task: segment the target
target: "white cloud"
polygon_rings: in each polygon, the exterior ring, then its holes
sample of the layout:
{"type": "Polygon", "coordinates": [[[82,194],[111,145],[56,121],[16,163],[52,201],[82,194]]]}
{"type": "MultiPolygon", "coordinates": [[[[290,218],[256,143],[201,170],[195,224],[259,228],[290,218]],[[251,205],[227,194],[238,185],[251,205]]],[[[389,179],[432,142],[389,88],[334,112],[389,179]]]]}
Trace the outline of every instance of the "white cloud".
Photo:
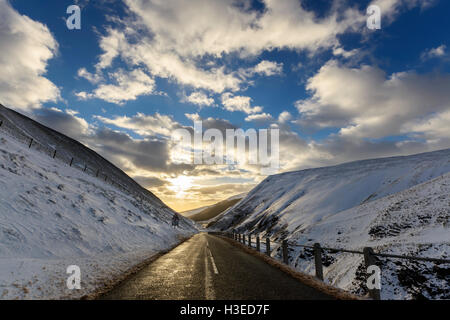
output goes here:
{"type": "Polygon", "coordinates": [[[446,46],[444,45],[440,45],[440,46],[436,48],[432,48],[424,51],[421,55],[422,60],[426,60],[429,59],[442,57],[446,55],[446,46]]]}
{"type": "Polygon", "coordinates": [[[212,106],[214,103],[214,99],[210,97],[206,94],[205,93],[200,91],[196,91],[187,96],[184,96],[182,100],[183,102],[187,102],[200,106],[212,106]]]}
{"type": "MultiPolygon", "coordinates": [[[[416,125],[424,119],[431,116],[440,118],[450,110],[450,74],[439,74],[420,75],[413,72],[403,72],[395,73],[388,77],[385,72],[377,68],[369,66],[362,66],[358,68],[351,68],[339,65],[336,61],[331,61],[320,69],[318,73],[308,80],[307,88],[313,94],[310,99],[297,101],[296,105],[301,115],[299,123],[305,127],[335,127],[340,128],[339,135],[345,137],[374,139],[397,135],[407,135],[418,130],[422,126],[416,125]]],[[[444,135],[440,138],[445,139],[444,135]]]]}
{"type": "MultiPolygon", "coordinates": [[[[221,58],[229,54],[234,54],[234,58],[254,58],[264,51],[283,50],[305,50],[312,54],[318,50],[334,48],[335,54],[347,57],[354,55],[356,51],[346,51],[339,47],[339,36],[348,31],[365,32],[366,12],[347,6],[346,1],[335,1],[326,17],[319,17],[312,11],[306,10],[299,0],[265,0],[260,3],[265,7],[259,11],[251,8],[250,2],[246,0],[237,5],[235,0],[178,0],[168,1],[146,0],[125,0],[129,15],[121,19],[115,18],[111,20],[118,22],[116,27],[108,27],[106,34],[100,38],[100,47],[103,52],[95,66],[98,74],[105,69],[112,67],[114,59],[120,59],[130,67],[145,66],[152,76],[168,79],[181,85],[221,94],[226,91],[236,92],[252,83],[248,78],[256,75],[270,76],[282,73],[282,65],[275,62],[263,61],[253,68],[234,70],[221,58]]],[[[378,0],[373,2],[382,8],[383,17],[389,22],[405,7],[424,6],[424,2],[417,0],[378,0]]]]}
{"type": "Polygon", "coordinates": [[[226,93],[222,94],[221,99],[223,105],[226,110],[231,111],[241,111],[246,113],[249,114],[257,113],[262,111],[262,107],[258,106],[251,107],[251,98],[247,96],[234,96],[230,93],[226,93]]]}
{"type": "Polygon", "coordinates": [[[349,51],[347,51],[341,47],[337,47],[333,48],[333,54],[336,56],[341,56],[345,58],[349,58],[353,56],[358,53],[358,49],[354,49],[349,51]]]}
{"type": "Polygon", "coordinates": [[[269,76],[281,74],[283,70],[283,63],[279,63],[265,60],[263,60],[253,68],[253,72],[258,74],[262,74],[266,76],[269,76]]]}
{"type": "MultiPolygon", "coordinates": [[[[246,79],[238,72],[221,67],[206,68],[198,61],[207,56],[212,61],[227,54],[236,53],[242,57],[255,56],[265,50],[283,49],[302,50],[315,50],[334,46],[337,42],[337,36],[350,28],[355,28],[364,23],[366,14],[353,9],[337,10],[324,18],[319,18],[311,11],[306,11],[297,0],[276,1],[272,0],[264,1],[265,9],[263,13],[252,10],[243,10],[242,6],[237,6],[234,0],[149,1],[145,0],[125,0],[133,16],[123,21],[124,28],[111,29],[100,39],[100,46],[103,52],[96,66],[99,71],[111,66],[114,59],[119,58],[131,65],[145,65],[154,76],[171,79],[179,84],[221,93],[227,90],[238,91],[246,79]],[[145,30],[138,34],[132,30],[145,30]]],[[[279,63],[264,61],[256,66],[253,74],[269,75],[280,74],[282,67],[279,63]]]]}
{"type": "Polygon", "coordinates": [[[171,136],[173,129],[179,127],[179,124],[173,120],[171,116],[163,115],[156,113],[153,115],[146,115],[141,113],[137,113],[134,117],[118,116],[112,119],[101,116],[95,116],[95,118],[107,124],[111,124],[119,127],[132,130],[139,134],[143,136],[162,135],[167,137],[171,136]]]}
{"type": "Polygon", "coordinates": [[[34,108],[39,108],[43,102],[56,101],[60,98],[60,92],[57,86],[43,76],[46,72],[48,61],[54,57],[57,51],[58,45],[56,41],[46,26],[23,15],[14,10],[6,0],[0,0],[0,46],[1,50],[0,59],[0,92],[1,102],[7,106],[24,110],[34,108]]]}
{"type": "Polygon", "coordinates": [[[119,70],[111,74],[110,77],[114,80],[115,84],[100,84],[92,93],[80,92],[75,94],[81,99],[87,99],[96,98],[104,100],[108,102],[119,104],[123,104],[125,101],[134,100],[141,95],[148,95],[154,93],[155,81],[143,71],[139,69],[136,69],[130,72],[126,72],[120,68],[119,70]]]}
{"type": "Polygon", "coordinates": [[[201,119],[201,118],[198,113],[191,114],[185,113],[185,117],[190,120],[194,122],[195,121],[200,121],[201,119]]]}
{"type": "Polygon", "coordinates": [[[374,0],[370,3],[373,5],[376,5],[380,7],[382,16],[382,26],[387,23],[391,23],[400,13],[404,8],[411,8],[419,6],[422,9],[426,9],[432,5],[437,1],[433,0],[374,0]]]}
{"type": "Polygon", "coordinates": [[[250,115],[245,118],[245,121],[249,122],[252,121],[261,121],[259,122],[269,121],[273,119],[273,118],[270,114],[266,113],[262,113],[258,114],[254,114],[250,115]]]}
{"type": "Polygon", "coordinates": [[[80,68],[77,73],[78,77],[84,78],[90,82],[94,84],[95,84],[101,81],[102,79],[102,77],[98,74],[94,74],[87,71],[86,68],[80,68]]]}
{"type": "Polygon", "coordinates": [[[278,118],[278,122],[282,123],[286,123],[288,121],[292,118],[292,116],[288,111],[284,111],[281,113],[280,114],[278,118]]]}

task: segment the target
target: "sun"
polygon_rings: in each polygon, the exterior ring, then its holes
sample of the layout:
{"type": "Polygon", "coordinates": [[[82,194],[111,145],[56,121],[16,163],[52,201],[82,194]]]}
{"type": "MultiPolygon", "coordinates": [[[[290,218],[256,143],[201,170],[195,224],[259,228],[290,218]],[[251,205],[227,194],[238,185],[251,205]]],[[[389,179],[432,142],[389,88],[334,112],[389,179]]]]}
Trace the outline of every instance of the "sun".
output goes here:
{"type": "Polygon", "coordinates": [[[185,195],[185,191],[192,187],[192,178],[187,176],[178,176],[178,177],[170,179],[168,179],[171,184],[172,185],[167,188],[169,189],[176,193],[176,197],[182,197],[185,195]]]}

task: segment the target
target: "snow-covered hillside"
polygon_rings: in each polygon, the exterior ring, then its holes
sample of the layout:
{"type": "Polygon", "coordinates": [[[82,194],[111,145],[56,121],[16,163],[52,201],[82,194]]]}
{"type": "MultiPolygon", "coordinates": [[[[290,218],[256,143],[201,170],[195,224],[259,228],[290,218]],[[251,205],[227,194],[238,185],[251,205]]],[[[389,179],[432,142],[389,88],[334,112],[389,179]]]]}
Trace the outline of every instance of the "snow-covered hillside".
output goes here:
{"type": "MultiPolygon", "coordinates": [[[[183,237],[193,234],[197,230],[192,222],[184,218],[180,220],[180,228],[174,230],[171,225],[172,211],[153,195],[142,191],[140,197],[136,197],[91,175],[85,173],[26,145],[7,135],[0,127],[0,299],[78,298],[90,292],[109,280],[161,250],[176,244],[183,237]],[[78,265],[81,269],[81,290],[68,290],[66,286],[66,268],[70,265],[78,265]]],[[[138,193],[139,187],[119,170],[108,163],[101,163],[101,157],[84,147],[77,146],[77,156],[93,159],[109,171],[113,172],[138,193]]]]}
{"type": "MultiPolygon", "coordinates": [[[[343,211],[289,237],[292,242],[311,245],[318,240],[323,246],[338,248],[361,249],[366,246],[373,247],[376,252],[446,259],[450,259],[450,172],[440,177],[395,194],[343,211]]],[[[437,265],[429,262],[413,262],[405,260],[380,258],[382,273],[382,298],[387,299],[439,298],[450,299],[450,264],[437,265]]],[[[328,253],[325,258],[327,266],[324,271],[327,283],[361,294],[365,293],[361,275],[364,267],[363,256],[345,253],[333,254],[328,253]]],[[[311,253],[297,247],[292,253],[291,264],[301,270],[313,273],[314,267],[311,253]]]]}
{"type": "Polygon", "coordinates": [[[120,169],[94,151],[77,141],[69,137],[43,125],[15,111],[5,107],[0,104],[0,120],[2,124],[1,130],[17,140],[27,144],[30,142],[30,138],[34,138],[32,148],[55,158],[68,164],[73,159],[72,166],[82,170],[86,167],[87,174],[96,175],[102,179],[106,177],[108,181],[112,181],[124,191],[154,204],[155,206],[166,207],[163,202],[149,191],[142,187],[120,169]],[[56,149],[56,154],[53,153],[56,149]]]}
{"type": "MultiPolygon", "coordinates": [[[[305,170],[270,176],[248,194],[241,202],[218,217],[213,227],[223,230],[235,230],[246,233],[268,234],[274,239],[286,238],[293,242],[304,244],[320,243],[332,247],[352,249],[360,249],[366,246],[373,246],[375,251],[435,257],[449,257],[450,228],[449,224],[450,208],[450,173],[450,149],[439,151],[410,156],[358,161],[337,166],[305,170]]],[[[399,298],[418,297],[422,294],[427,297],[449,297],[449,265],[433,268],[432,264],[385,260],[382,296],[386,298],[399,298]]],[[[334,254],[327,257],[329,266],[325,271],[328,282],[355,292],[362,292],[360,277],[363,257],[350,254],[334,254]]],[[[312,254],[298,248],[291,253],[291,264],[301,270],[313,273],[312,254]]]]}

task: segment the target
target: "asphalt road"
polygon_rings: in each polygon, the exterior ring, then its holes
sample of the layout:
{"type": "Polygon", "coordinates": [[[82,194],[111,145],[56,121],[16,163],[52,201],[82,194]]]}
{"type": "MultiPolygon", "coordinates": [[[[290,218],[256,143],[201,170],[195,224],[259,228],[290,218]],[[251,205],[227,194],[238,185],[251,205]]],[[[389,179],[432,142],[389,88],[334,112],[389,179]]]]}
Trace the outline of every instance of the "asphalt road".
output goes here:
{"type": "Polygon", "coordinates": [[[202,233],[195,236],[153,262],[105,295],[100,299],[124,299],[181,300],[205,300],[278,299],[286,300],[293,299],[330,299],[332,298],[312,288],[305,285],[276,268],[269,265],[258,258],[247,253],[218,237],[202,233]]]}

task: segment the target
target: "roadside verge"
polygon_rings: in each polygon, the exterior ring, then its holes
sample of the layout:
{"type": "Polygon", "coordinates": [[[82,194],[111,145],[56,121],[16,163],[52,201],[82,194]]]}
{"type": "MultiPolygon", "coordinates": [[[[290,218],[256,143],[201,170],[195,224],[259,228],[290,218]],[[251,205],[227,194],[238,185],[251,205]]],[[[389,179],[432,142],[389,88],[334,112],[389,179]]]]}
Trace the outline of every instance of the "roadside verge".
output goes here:
{"type": "Polygon", "coordinates": [[[131,267],[126,271],[110,280],[94,291],[88,294],[81,297],[80,300],[94,300],[101,299],[103,295],[107,293],[115,287],[119,285],[141,270],[145,267],[150,264],[156,260],[160,257],[169,252],[191,238],[196,234],[192,234],[191,236],[181,238],[179,242],[168,248],[164,250],[158,252],[141,262],[131,267]]]}

